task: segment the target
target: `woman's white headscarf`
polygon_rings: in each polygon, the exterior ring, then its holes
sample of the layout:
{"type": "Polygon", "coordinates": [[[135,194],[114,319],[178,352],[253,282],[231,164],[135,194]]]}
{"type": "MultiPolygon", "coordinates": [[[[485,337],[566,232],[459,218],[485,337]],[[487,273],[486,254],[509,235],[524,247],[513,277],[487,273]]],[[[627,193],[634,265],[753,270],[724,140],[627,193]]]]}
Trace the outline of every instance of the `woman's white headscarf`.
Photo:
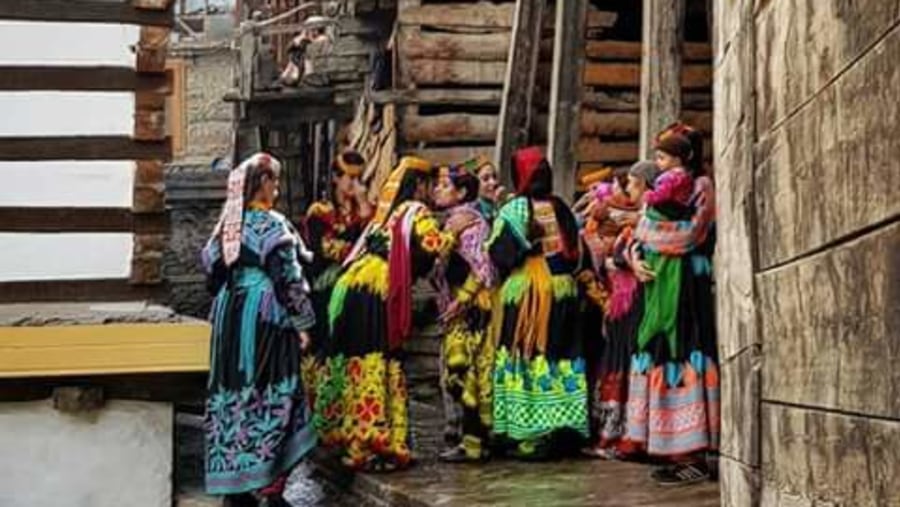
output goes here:
{"type": "Polygon", "coordinates": [[[220,236],[222,249],[223,260],[226,266],[230,266],[238,260],[240,253],[243,211],[245,204],[245,187],[249,173],[254,173],[261,170],[269,170],[275,174],[281,174],[281,163],[269,154],[260,152],[252,155],[231,171],[228,178],[226,198],[219,220],[213,232],[213,236],[220,236]]]}

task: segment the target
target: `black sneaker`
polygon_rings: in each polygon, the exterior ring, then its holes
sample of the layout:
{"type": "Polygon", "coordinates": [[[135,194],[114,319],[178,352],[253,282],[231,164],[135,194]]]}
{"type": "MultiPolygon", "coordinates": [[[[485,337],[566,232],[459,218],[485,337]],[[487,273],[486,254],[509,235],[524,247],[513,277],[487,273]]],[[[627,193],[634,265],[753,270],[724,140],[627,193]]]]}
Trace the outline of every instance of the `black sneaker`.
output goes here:
{"type": "Polygon", "coordinates": [[[652,472],[651,477],[661,486],[675,486],[688,485],[706,481],[710,478],[710,474],[706,465],[702,463],[691,463],[689,464],[678,464],[658,468],[652,472]]]}

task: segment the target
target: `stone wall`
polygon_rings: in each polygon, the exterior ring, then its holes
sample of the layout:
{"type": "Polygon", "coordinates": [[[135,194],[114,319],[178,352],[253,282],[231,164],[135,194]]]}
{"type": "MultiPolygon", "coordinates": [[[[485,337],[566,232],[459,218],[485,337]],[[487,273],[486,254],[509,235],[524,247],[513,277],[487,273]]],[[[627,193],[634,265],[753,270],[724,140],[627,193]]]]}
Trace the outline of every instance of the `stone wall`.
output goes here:
{"type": "Polygon", "coordinates": [[[176,155],[176,162],[207,165],[216,157],[230,157],[233,151],[234,135],[234,105],[224,101],[224,96],[235,88],[233,76],[237,53],[222,42],[212,43],[183,42],[174,44],[168,57],[182,59],[185,63],[185,87],[184,92],[185,144],[183,152],[176,155]]]}
{"type": "Polygon", "coordinates": [[[738,0],[715,3],[715,154],[719,194],[718,306],[722,379],[722,505],[900,505],[896,479],[900,474],[900,371],[895,366],[900,357],[900,254],[900,100],[900,3],[874,0],[810,2],[795,0],[738,0]]]}
{"type": "Polygon", "coordinates": [[[224,196],[225,173],[212,171],[211,163],[217,158],[230,159],[233,154],[235,120],[233,104],[224,101],[224,97],[234,89],[233,73],[237,53],[224,42],[188,42],[173,43],[168,57],[183,60],[185,74],[183,95],[185,147],[174,159],[166,170],[166,202],[171,224],[167,248],[163,257],[163,276],[168,285],[166,304],[180,313],[205,318],[210,299],[207,293],[199,261],[199,253],[217,219],[224,196]]]}
{"type": "Polygon", "coordinates": [[[218,218],[225,195],[226,172],[213,172],[208,169],[188,166],[172,166],[167,171],[166,179],[167,193],[167,205],[171,225],[168,246],[163,257],[163,275],[168,284],[168,297],[165,304],[180,313],[206,319],[210,300],[200,262],[200,251],[210,234],[218,218]]]}

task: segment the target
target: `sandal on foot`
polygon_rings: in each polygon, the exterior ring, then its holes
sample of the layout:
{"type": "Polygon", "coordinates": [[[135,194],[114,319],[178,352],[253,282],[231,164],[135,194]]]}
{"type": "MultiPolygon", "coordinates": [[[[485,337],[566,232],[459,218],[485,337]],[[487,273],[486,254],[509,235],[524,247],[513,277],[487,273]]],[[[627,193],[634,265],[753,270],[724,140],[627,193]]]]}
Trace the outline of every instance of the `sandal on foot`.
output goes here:
{"type": "Polygon", "coordinates": [[[618,454],[615,450],[607,448],[593,447],[587,447],[582,449],[581,450],[581,454],[587,457],[600,460],[615,460],[619,458],[618,454]]]}
{"type": "Polygon", "coordinates": [[[397,469],[397,465],[388,459],[377,457],[368,461],[365,466],[365,471],[372,473],[387,473],[395,471],[397,469]]]}
{"type": "Polygon", "coordinates": [[[464,449],[460,446],[455,446],[457,447],[452,447],[441,452],[438,457],[440,461],[450,463],[460,463],[468,461],[468,458],[466,454],[464,449]]]}

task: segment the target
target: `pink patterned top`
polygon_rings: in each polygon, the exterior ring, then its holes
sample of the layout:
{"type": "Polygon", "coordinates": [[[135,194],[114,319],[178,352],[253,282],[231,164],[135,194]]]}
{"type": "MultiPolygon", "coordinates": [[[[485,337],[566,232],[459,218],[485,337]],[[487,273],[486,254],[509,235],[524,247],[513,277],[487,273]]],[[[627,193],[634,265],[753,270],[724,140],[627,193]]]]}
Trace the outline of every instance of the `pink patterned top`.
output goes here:
{"type": "Polygon", "coordinates": [[[662,173],[657,179],[653,189],[647,191],[644,195],[644,201],[651,206],[658,206],[667,203],[676,203],[686,206],[690,204],[694,189],[692,177],[687,172],[684,168],[679,167],[662,173]]]}

